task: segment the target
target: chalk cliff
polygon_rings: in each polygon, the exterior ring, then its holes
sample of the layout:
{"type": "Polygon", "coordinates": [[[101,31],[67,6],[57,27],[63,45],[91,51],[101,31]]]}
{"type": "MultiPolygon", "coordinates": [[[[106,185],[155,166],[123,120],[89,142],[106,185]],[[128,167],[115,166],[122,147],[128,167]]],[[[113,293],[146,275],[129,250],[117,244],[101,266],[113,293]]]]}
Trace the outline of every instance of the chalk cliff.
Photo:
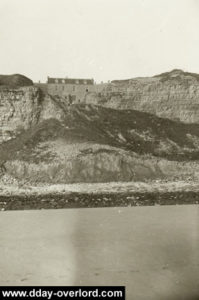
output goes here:
{"type": "Polygon", "coordinates": [[[23,131],[14,138],[0,145],[0,171],[19,180],[35,183],[43,182],[48,183],[97,182],[122,181],[131,181],[166,178],[181,178],[199,175],[199,166],[197,162],[199,156],[199,124],[185,124],[156,117],[147,113],[130,110],[121,111],[92,105],[73,105],[69,107],[62,107],[63,115],[59,114],[59,106],[55,106],[57,113],[53,118],[49,118],[51,111],[52,99],[48,98],[47,104],[40,110],[39,123],[23,131]],[[42,120],[45,115],[46,119],[42,120]]]}
{"type": "Polygon", "coordinates": [[[199,124],[185,124],[179,121],[194,123],[199,123],[199,78],[197,74],[186,73],[177,69],[168,73],[164,73],[152,78],[139,78],[121,81],[114,81],[95,93],[88,93],[83,104],[69,105],[60,97],[52,97],[34,85],[26,86],[0,86],[0,180],[8,175],[15,179],[35,183],[41,182],[50,183],[95,182],[124,181],[169,178],[199,177],[199,124]],[[165,119],[161,117],[167,117],[174,120],[165,119]]]}
{"type": "Polygon", "coordinates": [[[0,143],[4,141],[8,140],[14,137],[23,130],[25,130],[37,124],[43,120],[50,118],[54,118],[61,119],[64,113],[57,103],[48,95],[44,95],[39,88],[32,86],[22,87],[17,88],[9,87],[1,87],[0,90],[0,143]]]}
{"type": "Polygon", "coordinates": [[[84,101],[87,103],[91,103],[117,109],[131,109],[143,111],[158,115],[158,116],[171,119],[178,120],[189,123],[199,123],[199,74],[184,72],[179,69],[164,73],[153,77],[137,78],[126,80],[115,80],[106,86],[99,92],[91,93],[87,94],[84,101]]]}

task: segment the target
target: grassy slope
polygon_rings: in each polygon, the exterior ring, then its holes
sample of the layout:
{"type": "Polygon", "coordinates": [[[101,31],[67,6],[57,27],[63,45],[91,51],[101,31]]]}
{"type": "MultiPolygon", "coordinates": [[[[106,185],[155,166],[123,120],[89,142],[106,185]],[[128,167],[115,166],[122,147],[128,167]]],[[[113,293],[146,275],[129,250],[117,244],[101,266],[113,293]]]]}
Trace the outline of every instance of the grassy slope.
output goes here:
{"type": "Polygon", "coordinates": [[[33,85],[33,84],[32,80],[20,74],[14,74],[12,75],[0,75],[0,86],[9,86],[14,87],[25,86],[29,86],[33,85]]]}
{"type": "Polygon", "coordinates": [[[90,142],[112,146],[122,149],[135,152],[139,154],[151,154],[155,156],[166,158],[172,160],[197,160],[199,157],[199,152],[197,148],[197,143],[199,139],[199,125],[195,124],[186,124],[164,119],[145,113],[131,110],[119,111],[107,108],[88,105],[73,105],[65,112],[66,116],[65,121],[61,123],[53,118],[45,121],[31,129],[23,132],[16,138],[0,145],[0,161],[2,162],[16,158],[28,161],[34,148],[40,143],[53,140],[61,139],[65,140],[67,144],[90,142]],[[164,143],[164,147],[160,147],[161,143],[164,143]]]}
{"type": "MultiPolygon", "coordinates": [[[[199,81],[199,74],[195,73],[188,72],[184,72],[183,70],[178,69],[174,69],[171,71],[165,72],[154,76],[150,78],[155,78],[160,80],[162,82],[170,80],[179,80],[179,82],[182,82],[182,76],[183,76],[185,80],[188,76],[189,77],[198,81],[199,81]],[[175,73],[178,75],[174,77],[172,77],[173,73],[175,73]]],[[[115,84],[120,84],[124,85],[129,84],[132,79],[136,80],[149,78],[151,77],[140,77],[136,78],[120,80],[116,80],[110,81],[115,84]]]]}

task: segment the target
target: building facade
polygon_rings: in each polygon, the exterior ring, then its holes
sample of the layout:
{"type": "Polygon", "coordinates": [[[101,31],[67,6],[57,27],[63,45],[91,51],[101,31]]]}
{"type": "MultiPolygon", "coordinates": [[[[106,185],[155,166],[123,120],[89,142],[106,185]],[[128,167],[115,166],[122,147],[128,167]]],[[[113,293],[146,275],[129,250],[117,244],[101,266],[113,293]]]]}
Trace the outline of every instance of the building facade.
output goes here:
{"type": "Polygon", "coordinates": [[[63,101],[68,104],[87,102],[92,103],[97,96],[101,97],[102,92],[104,96],[108,96],[111,92],[115,90],[114,85],[109,82],[105,83],[101,82],[100,84],[96,84],[93,79],[88,79],[66,78],[56,78],[48,77],[46,83],[35,83],[34,85],[40,88],[43,92],[53,96],[53,97],[57,97],[57,100],[63,101]]]}
{"type": "Polygon", "coordinates": [[[50,95],[64,97],[70,102],[72,103],[76,103],[81,102],[84,97],[85,97],[87,93],[92,92],[95,90],[94,85],[94,80],[92,79],[84,79],[64,78],[54,78],[48,77],[47,82],[47,91],[50,95]]]}

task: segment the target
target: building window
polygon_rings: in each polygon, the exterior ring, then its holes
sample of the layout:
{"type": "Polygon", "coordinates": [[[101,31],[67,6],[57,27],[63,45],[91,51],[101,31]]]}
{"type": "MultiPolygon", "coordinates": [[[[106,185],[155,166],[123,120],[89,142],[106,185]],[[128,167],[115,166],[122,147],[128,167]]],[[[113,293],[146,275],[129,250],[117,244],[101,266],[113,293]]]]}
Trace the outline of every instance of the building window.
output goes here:
{"type": "Polygon", "coordinates": [[[88,92],[88,88],[86,88],[86,92],[88,92]]]}
{"type": "Polygon", "coordinates": [[[58,83],[58,79],[55,79],[55,83],[58,83]]]}
{"type": "Polygon", "coordinates": [[[84,80],[84,84],[87,84],[87,82],[88,81],[84,80]]]}
{"type": "Polygon", "coordinates": [[[73,86],[73,91],[75,91],[75,86],[73,86]]]}
{"type": "Polygon", "coordinates": [[[76,80],[76,84],[79,84],[79,80],[76,80]]]}
{"type": "Polygon", "coordinates": [[[65,84],[65,80],[63,78],[62,83],[65,84]]]}

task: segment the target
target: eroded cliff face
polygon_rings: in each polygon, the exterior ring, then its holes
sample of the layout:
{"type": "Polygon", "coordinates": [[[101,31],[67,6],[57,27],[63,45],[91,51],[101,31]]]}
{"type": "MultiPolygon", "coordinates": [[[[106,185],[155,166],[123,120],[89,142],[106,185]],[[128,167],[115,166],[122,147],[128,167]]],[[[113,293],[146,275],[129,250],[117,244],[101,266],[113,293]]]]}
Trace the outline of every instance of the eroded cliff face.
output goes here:
{"type": "Polygon", "coordinates": [[[20,132],[29,128],[37,124],[45,119],[52,118],[58,118],[60,121],[63,115],[63,112],[50,96],[42,94],[39,88],[32,86],[27,87],[14,88],[4,87],[0,88],[0,143],[8,140],[16,136],[20,132]]]}
{"type": "Polygon", "coordinates": [[[21,182],[34,184],[43,183],[60,183],[64,184],[66,183],[93,182],[136,181],[144,181],[157,179],[176,180],[187,180],[191,179],[198,180],[199,176],[199,166],[197,162],[183,162],[169,161],[165,159],[161,159],[150,156],[140,156],[133,153],[112,147],[95,144],[96,145],[77,144],[72,146],[65,144],[64,149],[61,150],[61,155],[57,153],[55,147],[49,147],[51,154],[46,150],[46,157],[52,158],[51,161],[42,161],[38,164],[33,162],[14,159],[5,163],[6,174],[2,174],[2,179],[9,177],[10,178],[21,182]]]}
{"type": "MultiPolygon", "coordinates": [[[[5,166],[8,174],[19,180],[25,180],[32,183],[37,183],[41,182],[46,183],[63,183],[86,182],[100,182],[123,181],[136,181],[150,179],[165,178],[157,163],[149,159],[140,159],[137,155],[133,154],[106,146],[102,147],[97,145],[100,151],[93,150],[93,153],[81,153],[75,155],[72,153],[68,155],[68,147],[66,144],[65,151],[61,154],[67,154],[61,159],[56,155],[52,162],[43,162],[39,164],[24,162],[26,161],[19,161],[15,160],[7,162],[5,166]]],[[[75,145],[79,148],[80,145],[75,145]]],[[[90,144],[90,150],[92,147],[90,144]]]]}
{"type": "Polygon", "coordinates": [[[0,87],[0,177],[7,175],[17,180],[23,180],[33,183],[43,182],[48,183],[96,182],[141,180],[167,178],[180,176],[189,177],[194,171],[197,178],[199,173],[198,163],[190,163],[191,160],[198,160],[199,130],[198,124],[184,124],[163,119],[141,112],[142,111],[173,119],[178,119],[184,122],[199,122],[199,80],[197,76],[177,70],[151,78],[140,78],[123,81],[115,81],[105,87],[100,91],[88,94],[85,100],[86,104],[68,105],[60,98],[53,97],[44,93],[37,86],[17,87],[0,87]],[[88,105],[88,103],[99,105],[88,105]],[[17,137],[10,141],[13,137],[17,137]]]}
{"type": "Polygon", "coordinates": [[[199,123],[199,75],[190,73],[187,73],[180,70],[173,70],[173,71],[149,78],[137,78],[128,80],[114,81],[103,89],[100,93],[91,93],[86,96],[85,101],[87,103],[91,103],[117,109],[133,109],[147,112],[158,115],[158,116],[171,119],[178,120],[189,123],[199,123]]]}
{"type": "MultiPolygon", "coordinates": [[[[43,121],[20,134],[15,138],[0,145],[0,178],[12,178],[20,182],[24,180],[27,183],[58,183],[91,182],[130,181],[139,181],[151,179],[184,179],[196,177],[198,181],[199,167],[198,163],[199,155],[199,124],[187,124],[159,118],[146,113],[130,110],[119,111],[104,107],[80,104],[68,107],[64,112],[64,116],[58,114],[59,110],[57,105],[57,114],[62,121],[52,118],[43,121]]],[[[43,118],[48,117],[54,113],[52,106],[56,104],[49,98],[42,100],[39,121],[43,118]]]]}
{"type": "MultiPolygon", "coordinates": [[[[132,109],[151,113],[162,117],[189,123],[199,123],[199,75],[190,73],[186,73],[180,70],[175,70],[171,72],[165,73],[149,78],[137,78],[128,80],[114,81],[111,83],[103,86],[103,88],[94,92],[87,93],[84,102],[117,109],[132,109]]],[[[65,116],[65,111],[63,106],[67,104],[61,99],[57,100],[49,95],[42,93],[38,87],[34,86],[19,87],[7,86],[1,86],[0,91],[0,143],[10,139],[22,130],[27,129],[37,124],[43,120],[51,118],[62,120],[65,116]]]]}

